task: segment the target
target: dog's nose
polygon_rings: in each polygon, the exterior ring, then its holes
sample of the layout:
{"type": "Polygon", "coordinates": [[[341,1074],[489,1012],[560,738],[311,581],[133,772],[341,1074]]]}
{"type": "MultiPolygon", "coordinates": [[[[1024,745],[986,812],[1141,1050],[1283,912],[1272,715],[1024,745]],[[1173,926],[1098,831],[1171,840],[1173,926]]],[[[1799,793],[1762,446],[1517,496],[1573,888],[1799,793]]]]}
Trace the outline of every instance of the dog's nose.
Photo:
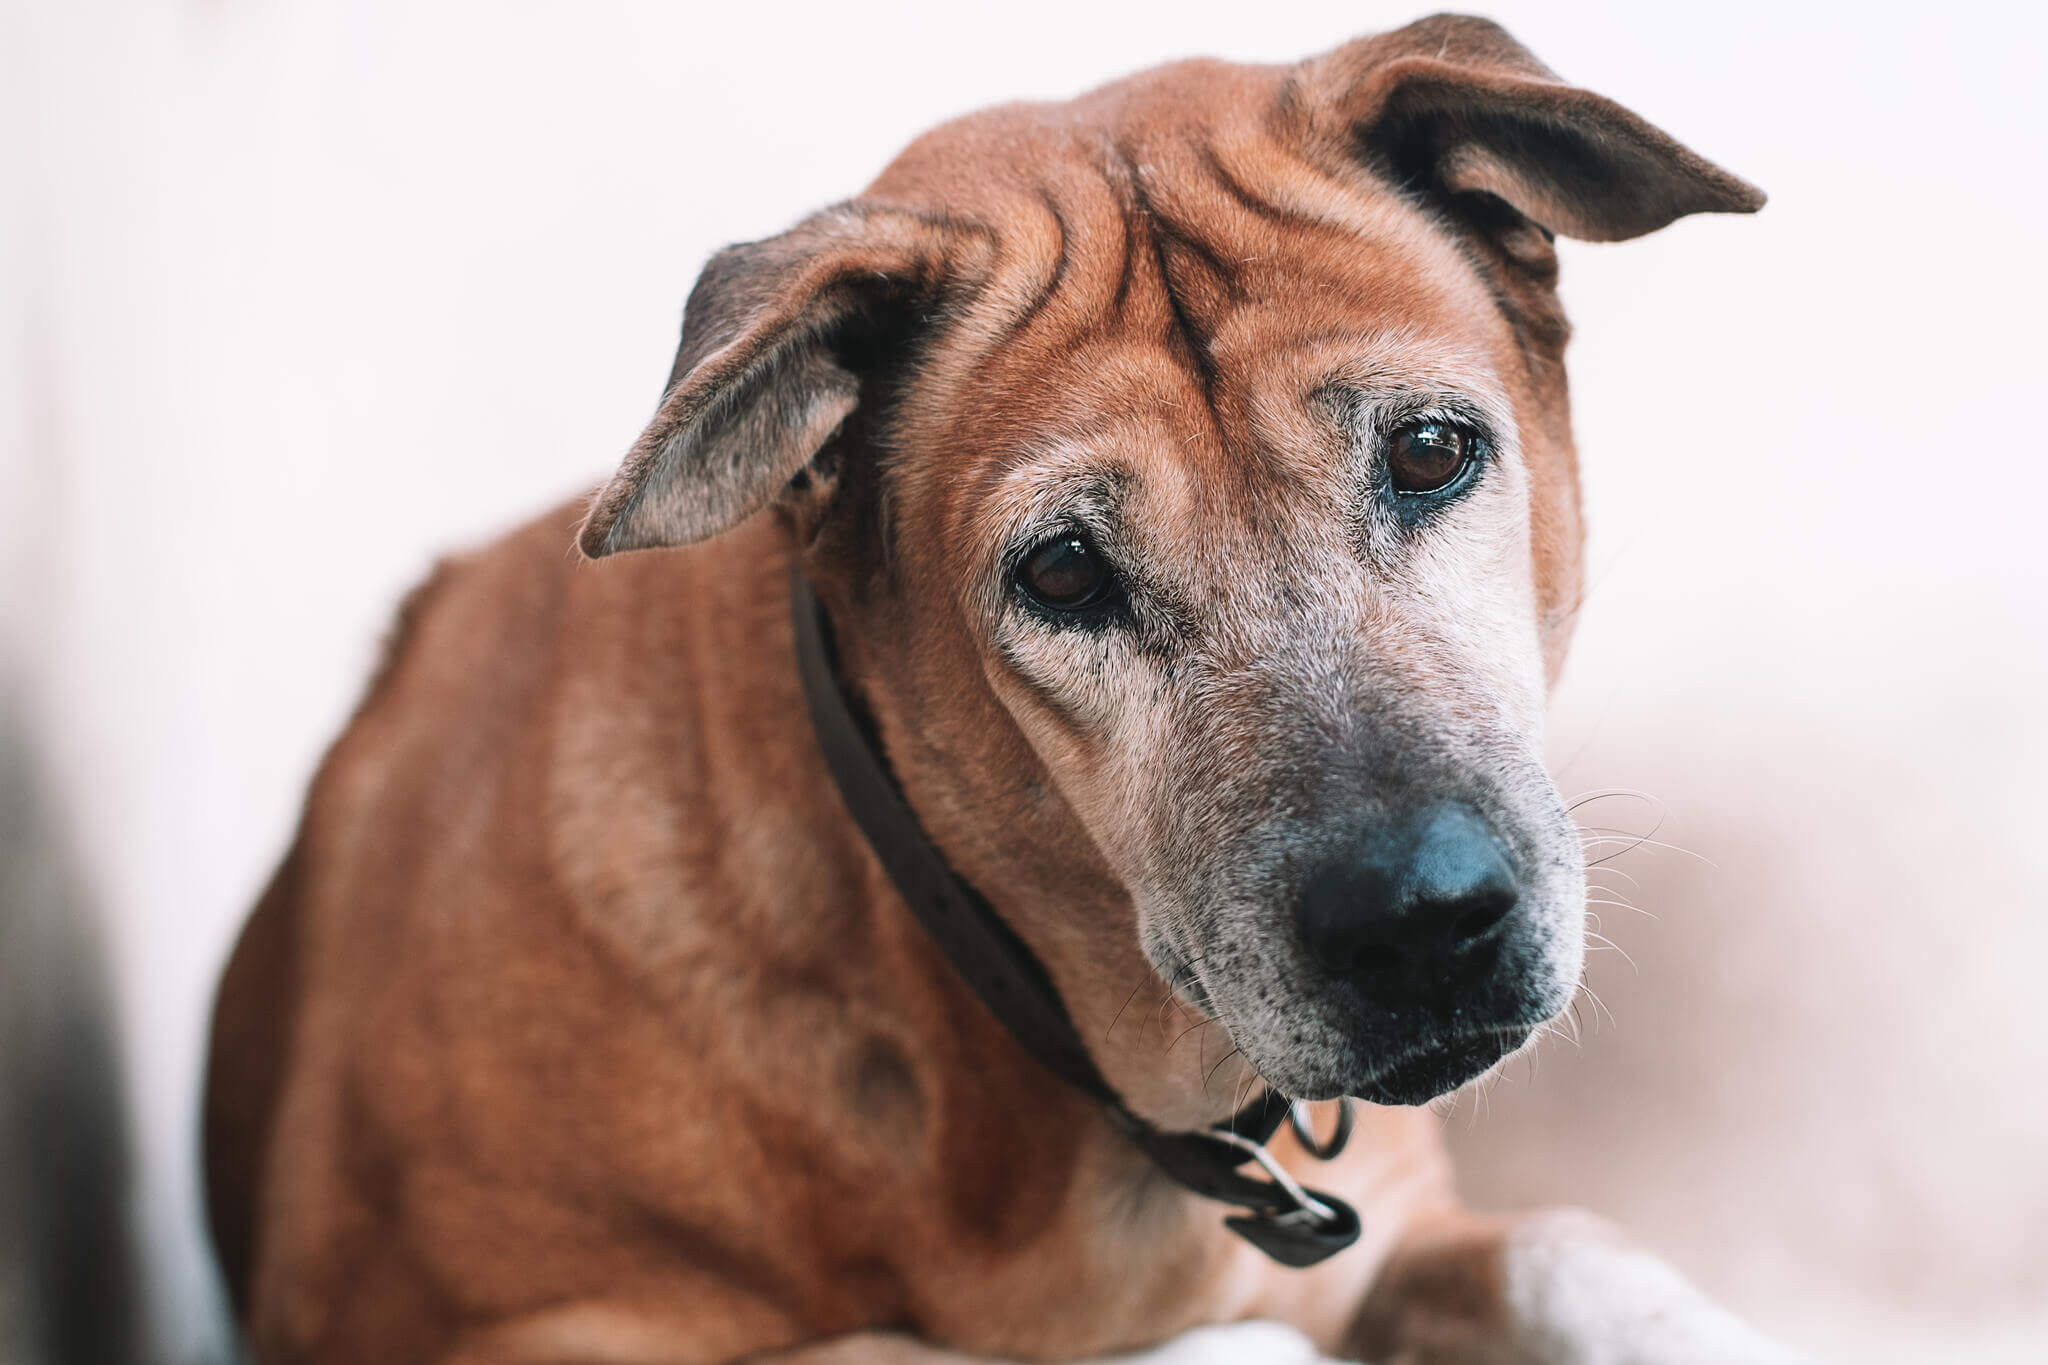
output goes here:
{"type": "Polygon", "coordinates": [[[1325,967],[1345,975],[1397,968],[1416,974],[1433,973],[1458,951],[1482,941],[1514,908],[1518,898],[1517,880],[1505,850],[1480,813],[1463,804],[1439,804],[1371,829],[1355,845],[1317,868],[1305,883],[1295,912],[1306,949],[1325,967]]]}

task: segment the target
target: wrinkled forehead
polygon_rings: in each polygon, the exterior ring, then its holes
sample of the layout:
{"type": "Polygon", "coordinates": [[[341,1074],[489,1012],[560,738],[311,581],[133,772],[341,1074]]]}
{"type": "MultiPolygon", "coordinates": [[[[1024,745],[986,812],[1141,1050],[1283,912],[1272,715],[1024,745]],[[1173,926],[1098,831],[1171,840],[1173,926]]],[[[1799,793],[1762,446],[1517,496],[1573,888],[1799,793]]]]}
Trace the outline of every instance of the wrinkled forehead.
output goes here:
{"type": "Polygon", "coordinates": [[[1439,402],[1481,418],[1511,444],[1518,355],[1514,331],[1472,261],[1440,224],[1368,176],[1340,180],[1265,138],[1255,123],[1165,126],[1138,146],[1001,115],[961,125],[907,156],[917,175],[894,171],[882,182],[937,194],[985,227],[994,247],[987,277],[925,361],[912,416],[926,415],[929,461],[903,461],[904,497],[921,503],[920,525],[943,524],[948,545],[988,551],[1064,505],[1175,532],[1160,554],[1202,538],[1270,540],[1276,524],[1341,507],[1355,478],[1370,401],[1402,396],[1414,407],[1439,402]],[[1000,160],[975,142],[1001,134],[1000,160]],[[988,167],[985,177],[960,178],[961,165],[988,167]]]}
{"type": "Polygon", "coordinates": [[[1099,341],[1058,360],[1032,386],[1036,415],[1007,448],[988,451],[958,488],[949,517],[969,542],[990,548],[1021,543],[1069,523],[1093,526],[1143,549],[1162,567],[1184,559],[1190,571],[1223,549],[1239,552],[1286,545],[1313,527],[1347,520],[1372,470],[1371,432],[1421,412],[1473,419],[1512,440],[1512,415],[1502,384],[1484,353],[1457,336],[1404,326],[1274,337],[1271,343],[1215,357],[1216,383],[1205,387],[1168,348],[1099,341]]]}
{"type": "Polygon", "coordinates": [[[959,405],[941,516],[949,543],[986,559],[1065,525],[1086,524],[1142,552],[1161,573],[1197,576],[1226,550],[1236,559],[1312,552],[1344,527],[1371,472],[1371,431],[1423,412],[1472,420],[1514,448],[1514,412],[1485,297],[1469,298],[1472,271],[1462,266],[1440,279],[1417,273],[1406,252],[1360,250],[1352,253],[1353,274],[1330,286],[1327,260],[1299,270],[1273,256],[1243,270],[1238,294],[1196,301],[1162,285],[1159,313],[1140,307],[1071,331],[1049,325],[1041,308],[1035,336],[1012,342],[978,370],[976,385],[959,405]]]}

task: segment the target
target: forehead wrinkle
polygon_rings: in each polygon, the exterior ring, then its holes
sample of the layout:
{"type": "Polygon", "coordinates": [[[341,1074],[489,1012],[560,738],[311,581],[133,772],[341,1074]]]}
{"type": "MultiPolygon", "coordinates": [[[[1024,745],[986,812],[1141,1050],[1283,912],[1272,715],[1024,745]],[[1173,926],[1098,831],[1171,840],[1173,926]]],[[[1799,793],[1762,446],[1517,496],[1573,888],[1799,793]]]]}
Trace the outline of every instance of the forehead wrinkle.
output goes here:
{"type": "Polygon", "coordinates": [[[975,500],[1005,499],[1017,474],[1050,465],[1081,469],[1128,463],[1158,451],[1180,448],[1190,440],[1188,409],[1195,399],[1177,365],[1157,348],[1104,339],[1031,364],[1018,361],[998,366],[984,380],[995,396],[983,399],[974,415],[996,418],[972,431],[958,430],[952,442],[969,459],[970,478],[960,481],[975,500]]]}
{"type": "MultiPolygon", "coordinates": [[[[1472,335],[1475,316],[1453,299],[1469,271],[1459,256],[1458,283],[1416,279],[1413,270],[1363,271],[1367,261],[1407,258],[1410,241],[1356,241],[1318,263],[1284,250],[1256,261],[1258,285],[1230,301],[1210,345],[1218,382],[1206,390],[1183,351],[1121,318],[1048,366],[1040,345],[1010,349],[982,370],[981,384],[1000,397],[963,404],[952,473],[928,471],[945,490],[952,543],[981,558],[1066,497],[1087,507],[1085,472],[1121,468],[1141,489],[1128,534],[1156,561],[1183,560],[1164,574],[1184,594],[1205,595],[1205,553],[1222,548],[1298,584],[1313,575],[1306,560],[1339,552],[1324,523],[1341,513],[1373,449],[1356,428],[1332,440],[1329,418],[1310,410],[1309,396],[1328,380],[1366,392],[1453,392],[1487,411],[1500,438],[1512,437],[1511,406],[1488,359],[1488,338],[1472,335]],[[1049,461],[1068,466],[1071,477],[1021,496],[1013,485],[1019,469],[1049,461]],[[991,433],[1017,441],[1015,454],[988,459],[991,433]],[[1066,419],[1071,433],[1046,440],[1066,419]],[[962,466],[981,477],[959,478],[962,466]]],[[[1078,294],[1089,275],[1070,239],[1080,232],[1072,217],[1052,228],[1068,263],[1036,281],[1052,295],[1078,294]]],[[[1051,325],[1063,310],[1046,303],[1028,330],[1051,325]]],[[[1106,220],[1137,250],[1127,218],[1111,213],[1106,220]]],[[[1408,225],[1396,214],[1378,224],[1399,239],[1408,225]]],[[[1098,173],[1085,177],[1107,198],[1112,194],[1098,173]]]]}
{"type": "Polygon", "coordinates": [[[1006,323],[986,358],[992,360],[1021,352],[1024,365],[1036,363],[1047,349],[1064,349],[1101,332],[1103,318],[1114,311],[1112,304],[1130,248],[1131,225],[1121,197],[1100,159],[1083,149],[1083,158],[1062,158],[1042,170],[1016,197],[1019,211],[1004,234],[1007,243],[1014,236],[1016,253],[1034,263],[1008,291],[1006,323]]]}
{"type": "MultiPolygon", "coordinates": [[[[1153,97],[1143,81],[1119,84],[1066,104],[1013,106],[960,119],[912,144],[875,185],[876,192],[909,192],[972,150],[978,170],[972,182],[947,180],[948,195],[1001,229],[1005,248],[977,336],[978,363],[957,368],[947,408],[974,408],[981,421],[1015,427],[1031,422],[1033,403],[987,403],[974,390],[1005,387],[991,369],[1016,383],[1048,369],[1046,362],[1085,336],[1107,342],[1106,350],[1156,349],[1191,396],[1205,392],[1198,365],[1182,354],[1172,316],[1176,305],[1195,315],[1220,374],[1229,377],[1235,319],[1250,305],[1275,302],[1294,314],[1377,323],[1391,316],[1486,318],[1507,330],[1486,284],[1463,251],[1426,214],[1368,177],[1337,177],[1258,120],[1136,118],[1153,97]],[[1161,234],[1195,245],[1198,262],[1227,262],[1228,289],[1209,292],[1210,309],[1172,289],[1161,234]],[[1141,317],[1121,316],[1111,302],[1136,284],[1141,317]]],[[[1269,451],[1239,436],[1239,418],[1226,401],[1190,414],[1215,423],[1219,442],[1239,459],[1262,460],[1269,451]]]]}
{"type": "Polygon", "coordinates": [[[1489,300],[1461,254],[1443,244],[1414,211],[1377,204],[1339,231],[1329,224],[1261,216],[1220,185],[1213,160],[1184,184],[1155,166],[1121,160],[1130,149],[1096,144],[1079,163],[1069,158],[1008,190],[1018,209],[1008,232],[1024,261],[999,275],[1007,309],[1016,319],[973,368],[975,388],[1011,393],[1009,401],[960,404],[1023,440],[1049,404],[1073,408],[1078,397],[1095,397],[1100,407],[1118,406],[1117,371],[1142,370],[1156,399],[1180,406],[1190,429],[1205,429],[1217,448],[1211,476],[1233,477],[1236,465],[1286,458],[1261,441],[1245,439],[1246,393],[1269,366],[1276,333],[1390,331],[1402,318],[1465,316],[1489,300]],[[1177,288],[1163,242],[1200,244],[1197,263],[1231,262],[1226,288],[1177,288]],[[1453,276],[1479,293],[1461,309],[1433,266],[1454,263],[1453,276]],[[1070,363],[1084,346],[1092,363],[1084,367],[1070,363]]]}

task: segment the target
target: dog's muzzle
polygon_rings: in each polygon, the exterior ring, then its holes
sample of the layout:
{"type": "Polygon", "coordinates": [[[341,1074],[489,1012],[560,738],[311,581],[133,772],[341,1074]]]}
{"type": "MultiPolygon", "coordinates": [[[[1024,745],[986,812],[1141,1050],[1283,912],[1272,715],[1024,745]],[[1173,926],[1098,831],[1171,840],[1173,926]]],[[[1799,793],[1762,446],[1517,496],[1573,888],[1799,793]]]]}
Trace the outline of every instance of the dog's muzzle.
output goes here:
{"type": "Polygon", "coordinates": [[[1486,819],[1470,805],[1446,801],[1375,823],[1308,872],[1295,906],[1295,922],[1304,950],[1315,963],[1387,1019],[1404,1022],[1390,1033],[1416,1036],[1420,1044],[1385,1055],[1357,1093],[1382,1104],[1424,1103],[1474,1078],[1526,1041],[1532,1026],[1514,988],[1503,989],[1503,949],[1516,930],[1523,892],[1510,853],[1486,819]]]}

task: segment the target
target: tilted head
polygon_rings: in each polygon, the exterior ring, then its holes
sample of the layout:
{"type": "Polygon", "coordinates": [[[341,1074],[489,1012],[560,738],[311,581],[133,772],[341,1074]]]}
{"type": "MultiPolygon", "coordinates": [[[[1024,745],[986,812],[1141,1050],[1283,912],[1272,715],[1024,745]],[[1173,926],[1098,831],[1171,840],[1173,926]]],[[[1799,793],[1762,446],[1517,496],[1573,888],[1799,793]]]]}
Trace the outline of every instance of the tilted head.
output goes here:
{"type": "Polygon", "coordinates": [[[999,908],[1035,906],[1019,929],[1034,942],[1135,938],[1159,975],[1218,1018],[1260,1075],[1288,1095],[1419,1102],[1474,1077],[1569,1002],[1582,964],[1583,872],[1577,835],[1541,762],[1542,716],[1579,598],[1581,536],[1551,238],[1632,238],[1694,211],[1754,211],[1762,196],[1609,101],[1561,82],[1491,23],[1438,16],[1286,69],[1192,61],[1143,74],[1064,104],[1002,107],[943,126],[912,145],[865,194],[774,239],[721,252],[692,293],[670,392],[582,531],[589,555],[702,541],[772,504],[793,529],[907,790],[935,838],[999,908]]]}

